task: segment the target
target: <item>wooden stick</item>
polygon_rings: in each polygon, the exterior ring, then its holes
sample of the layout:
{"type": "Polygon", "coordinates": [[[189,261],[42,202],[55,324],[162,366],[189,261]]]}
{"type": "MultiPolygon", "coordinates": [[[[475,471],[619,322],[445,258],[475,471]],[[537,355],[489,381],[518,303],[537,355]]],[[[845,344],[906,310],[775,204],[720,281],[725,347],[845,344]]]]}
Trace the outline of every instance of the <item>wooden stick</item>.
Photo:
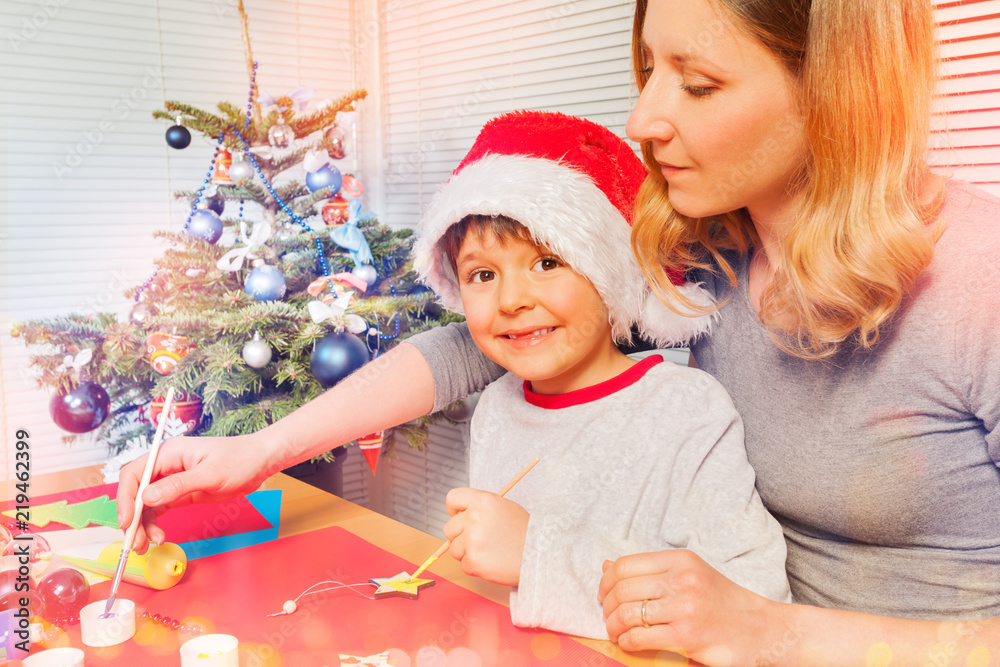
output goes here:
{"type": "MultiPolygon", "coordinates": [[[[254,83],[255,79],[255,75],[254,60],[252,52],[248,26],[248,16],[245,10],[243,0],[238,0],[237,7],[240,18],[242,31],[242,38],[248,76],[252,85],[250,89],[250,100],[252,121],[255,127],[260,125],[261,117],[260,106],[258,100],[258,94],[259,86],[254,83]]],[[[254,128],[250,128],[252,133],[254,128]]]]}
{"type": "Polygon", "coordinates": [[[114,603],[128,557],[131,551],[131,546],[140,523],[143,509],[142,493],[150,482],[159,446],[163,436],[165,425],[171,409],[174,392],[174,388],[170,386],[165,397],[154,439],[147,456],[147,460],[137,492],[132,520],[125,533],[122,549],[108,600],[102,617],[109,615],[114,603]]]}
{"type": "MultiPolygon", "coordinates": [[[[409,581],[412,581],[425,571],[429,566],[447,551],[450,546],[450,540],[446,540],[418,569],[411,577],[409,581]]],[[[539,462],[539,458],[536,457],[519,472],[498,494],[501,497],[505,496],[511,489],[518,482],[539,462]]]]}

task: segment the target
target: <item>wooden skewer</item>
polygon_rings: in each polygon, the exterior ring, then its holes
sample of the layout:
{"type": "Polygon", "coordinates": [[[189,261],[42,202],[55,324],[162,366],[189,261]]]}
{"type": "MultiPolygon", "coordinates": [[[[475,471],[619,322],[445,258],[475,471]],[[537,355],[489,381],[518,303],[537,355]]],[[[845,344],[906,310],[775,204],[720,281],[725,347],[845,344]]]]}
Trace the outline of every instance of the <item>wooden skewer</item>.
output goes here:
{"type": "Polygon", "coordinates": [[[108,600],[102,618],[107,617],[110,613],[114,603],[128,557],[131,551],[131,546],[138,528],[144,506],[142,500],[142,493],[150,482],[159,446],[163,437],[164,429],[172,404],[174,388],[170,386],[165,397],[154,439],[149,451],[141,480],[137,490],[132,520],[125,533],[122,550],[119,559],[108,600]]]}
{"type": "MultiPolygon", "coordinates": [[[[414,573],[408,581],[413,581],[441,556],[447,551],[450,545],[450,540],[446,540],[414,573]]],[[[498,494],[501,498],[534,467],[540,461],[537,457],[527,464],[498,494]]]]}

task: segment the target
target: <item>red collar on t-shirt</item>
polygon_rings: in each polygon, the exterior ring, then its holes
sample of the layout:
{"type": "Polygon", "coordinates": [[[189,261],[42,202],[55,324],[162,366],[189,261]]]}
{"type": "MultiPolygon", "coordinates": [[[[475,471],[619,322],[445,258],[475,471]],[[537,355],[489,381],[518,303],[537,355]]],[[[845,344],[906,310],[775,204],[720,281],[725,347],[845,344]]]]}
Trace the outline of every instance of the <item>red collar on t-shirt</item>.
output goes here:
{"type": "Polygon", "coordinates": [[[533,406],[548,409],[557,409],[570,407],[595,401],[610,395],[633,384],[642,378],[650,368],[663,361],[663,357],[659,355],[651,355],[644,358],[619,375],[600,383],[562,394],[539,394],[532,391],[530,381],[524,380],[523,387],[526,401],[533,406]]]}

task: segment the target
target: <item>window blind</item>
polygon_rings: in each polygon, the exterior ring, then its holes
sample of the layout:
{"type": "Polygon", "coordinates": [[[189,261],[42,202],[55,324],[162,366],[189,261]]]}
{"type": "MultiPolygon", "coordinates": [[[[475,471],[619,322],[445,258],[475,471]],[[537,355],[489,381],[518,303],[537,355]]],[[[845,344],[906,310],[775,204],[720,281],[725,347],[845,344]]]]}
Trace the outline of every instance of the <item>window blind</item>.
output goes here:
{"type": "Polygon", "coordinates": [[[935,5],[941,63],[940,80],[929,159],[937,172],[970,182],[1000,197],[1000,0],[939,0],[935,5]]]}
{"type": "Polygon", "coordinates": [[[384,28],[381,89],[384,102],[384,125],[386,151],[384,216],[394,224],[414,227],[423,207],[467,151],[483,123],[495,114],[520,109],[546,109],[583,116],[605,125],[622,136],[631,103],[632,89],[628,65],[632,4],[621,0],[577,0],[570,2],[551,0],[483,0],[472,3],[455,0],[409,2],[383,0],[379,5],[384,28]]]}
{"type": "MultiPolygon", "coordinates": [[[[37,474],[100,462],[108,457],[105,443],[82,440],[67,446],[47,413],[48,395],[36,388],[23,344],[9,336],[11,322],[77,313],[129,311],[122,290],[143,282],[167,246],[153,238],[153,231],[182,228],[186,203],[173,200],[174,190],[196,190],[201,184],[215,147],[195,134],[191,146],[178,152],[163,141],[169,123],[151,117],[166,99],[186,102],[210,111],[222,99],[244,106],[248,84],[236,1],[89,0],[85,3],[51,0],[30,3],[0,0],[0,97],[3,105],[0,159],[6,184],[2,239],[0,371],[0,409],[5,445],[11,445],[12,429],[26,427],[31,433],[33,471],[37,474]]],[[[277,97],[301,84],[317,88],[317,99],[338,97],[353,89],[351,51],[341,47],[351,39],[351,0],[245,0],[260,88],[277,97]]],[[[354,171],[356,162],[349,156],[344,169],[354,171]]]]}

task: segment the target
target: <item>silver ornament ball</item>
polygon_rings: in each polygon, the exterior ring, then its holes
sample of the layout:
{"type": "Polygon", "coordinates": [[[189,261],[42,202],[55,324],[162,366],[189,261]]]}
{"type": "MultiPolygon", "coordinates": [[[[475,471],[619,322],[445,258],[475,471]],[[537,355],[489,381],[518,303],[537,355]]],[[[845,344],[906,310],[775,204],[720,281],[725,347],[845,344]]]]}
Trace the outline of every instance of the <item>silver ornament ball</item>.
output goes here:
{"type": "Polygon", "coordinates": [[[229,170],[230,177],[235,181],[247,179],[252,179],[254,172],[253,167],[248,161],[239,160],[232,163],[229,170]]]}
{"type": "Polygon", "coordinates": [[[278,122],[269,129],[268,134],[268,140],[271,146],[275,148],[285,148],[289,147],[296,137],[294,132],[289,126],[284,123],[284,119],[279,117],[278,122]]]}
{"type": "Polygon", "coordinates": [[[351,273],[363,281],[366,282],[369,289],[376,282],[378,277],[375,267],[369,264],[362,265],[352,269],[351,273]]]}
{"type": "Polygon", "coordinates": [[[242,350],[242,355],[247,365],[253,368],[262,368],[268,364],[272,357],[272,350],[266,342],[256,338],[245,344],[242,350]]]}

